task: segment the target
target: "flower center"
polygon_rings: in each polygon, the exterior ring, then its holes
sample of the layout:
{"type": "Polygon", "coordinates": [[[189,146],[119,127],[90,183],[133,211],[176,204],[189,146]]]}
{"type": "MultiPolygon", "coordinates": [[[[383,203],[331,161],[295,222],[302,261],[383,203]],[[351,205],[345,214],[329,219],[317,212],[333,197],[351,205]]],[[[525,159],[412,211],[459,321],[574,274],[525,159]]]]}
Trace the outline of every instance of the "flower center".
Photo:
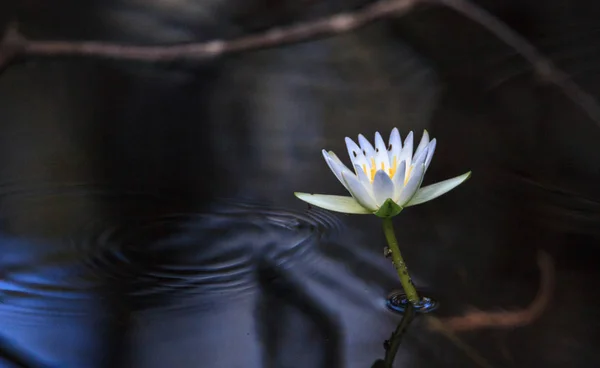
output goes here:
{"type": "MultiPolygon", "coordinates": [[[[396,156],[393,156],[392,162],[389,168],[387,168],[384,162],[380,162],[380,168],[377,167],[377,164],[374,157],[369,158],[370,165],[364,164],[362,166],[363,171],[372,183],[374,181],[375,175],[378,170],[382,170],[387,173],[390,178],[393,178],[396,173],[398,161],[396,156]]],[[[406,178],[405,182],[408,180],[406,178]]]]}

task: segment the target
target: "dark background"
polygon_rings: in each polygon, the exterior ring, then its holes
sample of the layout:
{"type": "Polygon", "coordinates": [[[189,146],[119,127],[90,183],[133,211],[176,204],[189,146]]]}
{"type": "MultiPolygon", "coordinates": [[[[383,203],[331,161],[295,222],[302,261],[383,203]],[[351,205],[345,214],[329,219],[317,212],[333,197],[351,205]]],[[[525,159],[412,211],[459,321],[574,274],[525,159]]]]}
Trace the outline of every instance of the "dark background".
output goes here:
{"type": "MultiPolygon", "coordinates": [[[[0,333],[4,367],[303,367],[367,367],[383,355],[383,343],[400,319],[384,307],[386,294],[400,286],[390,263],[382,257],[383,237],[375,216],[347,216],[311,209],[291,195],[295,191],[344,194],[319,152],[331,148],[347,161],[342,138],[381,131],[386,136],[395,125],[403,132],[428,130],[439,144],[425,184],[473,170],[472,179],[440,199],[405,211],[395,222],[402,249],[417,285],[441,301],[437,316],[459,315],[474,308],[497,311],[524,308],[539,289],[538,250],[544,250],[554,259],[556,281],[552,299],[541,317],[524,327],[470,331],[458,335],[493,367],[599,367],[600,304],[598,254],[599,221],[600,127],[553,85],[541,81],[518,54],[480,26],[442,7],[420,7],[404,17],[382,20],[350,34],[204,61],[157,64],[83,58],[29,58],[10,67],[0,77],[0,333]]],[[[22,33],[33,39],[96,40],[141,44],[167,44],[233,37],[360,7],[365,1],[188,0],[30,1],[1,2],[1,24],[17,19],[22,33]]],[[[591,95],[600,95],[600,8],[592,1],[478,1],[543,51],[591,95]]],[[[396,360],[396,367],[483,367],[453,341],[429,330],[420,318],[412,324],[396,360]]]]}

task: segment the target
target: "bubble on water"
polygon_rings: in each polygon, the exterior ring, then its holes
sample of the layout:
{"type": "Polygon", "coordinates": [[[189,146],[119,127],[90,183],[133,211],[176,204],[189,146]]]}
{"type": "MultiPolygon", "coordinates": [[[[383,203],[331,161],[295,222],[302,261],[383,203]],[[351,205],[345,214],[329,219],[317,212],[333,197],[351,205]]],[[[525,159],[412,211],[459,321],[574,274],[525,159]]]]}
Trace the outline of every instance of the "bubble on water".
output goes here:
{"type": "MultiPolygon", "coordinates": [[[[403,314],[406,309],[408,305],[409,301],[405,293],[399,291],[389,294],[386,303],[387,308],[397,313],[403,314]]],[[[421,297],[420,301],[415,305],[415,312],[422,314],[430,313],[438,308],[439,304],[436,300],[430,297],[421,297]]]]}

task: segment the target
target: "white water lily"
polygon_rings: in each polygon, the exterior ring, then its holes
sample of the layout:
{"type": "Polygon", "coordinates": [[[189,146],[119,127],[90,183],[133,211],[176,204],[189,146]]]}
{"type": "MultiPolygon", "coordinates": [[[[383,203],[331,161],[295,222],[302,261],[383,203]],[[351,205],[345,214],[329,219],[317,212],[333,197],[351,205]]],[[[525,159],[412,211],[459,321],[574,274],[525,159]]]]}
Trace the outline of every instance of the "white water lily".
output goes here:
{"type": "Polygon", "coordinates": [[[413,132],[408,133],[403,145],[398,129],[394,128],[391,133],[387,147],[379,132],[375,132],[375,147],[362,135],[358,136],[358,145],[347,136],[345,140],[354,171],[349,170],[333,152],[322,151],[324,158],[332,172],[350,193],[351,197],[332,195],[301,193],[294,193],[298,198],[318,207],[338,212],[354,214],[375,214],[382,217],[390,217],[398,214],[403,208],[427,202],[444,194],[462,183],[470,177],[471,172],[421,188],[424,176],[431,162],[436,146],[436,138],[430,141],[428,133],[425,129],[421,140],[413,154],[413,132]]]}

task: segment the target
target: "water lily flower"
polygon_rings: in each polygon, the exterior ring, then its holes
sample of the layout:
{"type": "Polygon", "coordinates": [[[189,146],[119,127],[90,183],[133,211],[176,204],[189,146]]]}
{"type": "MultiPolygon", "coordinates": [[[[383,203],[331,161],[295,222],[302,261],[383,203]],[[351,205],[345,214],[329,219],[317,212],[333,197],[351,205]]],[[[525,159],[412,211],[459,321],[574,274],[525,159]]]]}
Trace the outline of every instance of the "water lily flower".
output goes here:
{"type": "Polygon", "coordinates": [[[336,177],[349,192],[352,197],[332,195],[301,193],[294,193],[298,198],[315,206],[334,211],[353,214],[375,214],[381,217],[389,217],[397,215],[403,208],[420,204],[436,198],[455,188],[470,177],[471,172],[427,186],[421,187],[424,176],[432,160],[436,145],[436,139],[430,140],[428,132],[424,131],[421,141],[413,152],[413,131],[406,136],[403,145],[398,129],[394,128],[391,133],[387,147],[379,132],[375,132],[375,145],[373,146],[362,134],[358,136],[358,144],[346,136],[345,141],[354,171],[349,170],[332,151],[322,150],[325,161],[336,177]]]}

